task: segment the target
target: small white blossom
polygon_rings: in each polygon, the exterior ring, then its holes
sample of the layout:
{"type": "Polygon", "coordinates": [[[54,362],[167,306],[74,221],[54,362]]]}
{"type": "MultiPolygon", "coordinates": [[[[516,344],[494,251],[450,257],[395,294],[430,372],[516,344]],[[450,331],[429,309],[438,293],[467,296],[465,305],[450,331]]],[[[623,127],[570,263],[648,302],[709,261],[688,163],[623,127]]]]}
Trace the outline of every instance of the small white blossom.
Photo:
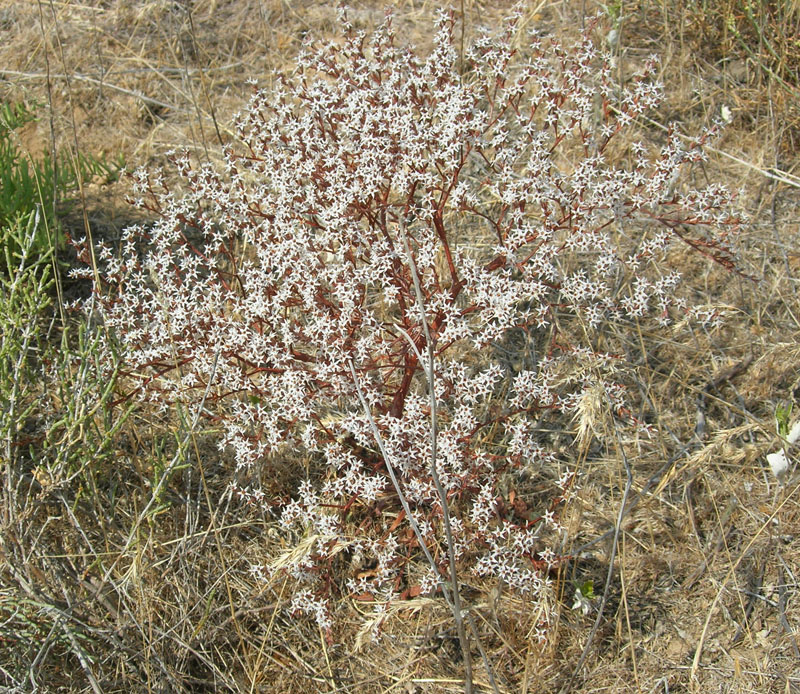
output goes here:
{"type": "MultiPolygon", "coordinates": [[[[549,593],[549,571],[559,560],[547,546],[562,529],[560,507],[576,493],[575,475],[567,470],[552,484],[552,505],[533,509],[530,478],[553,479],[557,463],[552,435],[594,398],[618,419],[628,413],[620,358],[595,350],[594,331],[652,317],[665,326],[678,314],[714,325],[723,319],[719,307],[694,307],[680,292],[680,274],[666,265],[676,246],[695,248],[732,268],[738,219],[730,210],[731,194],[720,185],[693,191],[680,182],[685,167],[700,162],[714,128],[687,145],[673,132],[655,156],[641,142],[630,145],[630,166],[615,165],[609,142],[660,100],[654,60],[621,88],[612,77],[610,59],[586,35],[569,47],[532,34],[530,44],[516,47],[519,12],[498,32],[483,31],[461,60],[452,12],[440,13],[429,56],[401,46],[389,19],[370,36],[357,32],[341,11],[343,41],[305,42],[295,73],[272,90],[255,89],[233,126],[236,142],[224,148],[221,166],[196,163],[186,150],[169,155],[183,186],[168,190],[163,172],[137,169],[131,174],[133,204],[154,214],[155,221],[125,229],[119,250],[96,249],[102,278],[114,291],[96,286],[94,300],[123,357],[123,375],[134,384],[134,395],[165,413],[177,403],[193,414],[214,417],[221,448],[240,474],[266,478],[273,467],[314,472],[279,501],[259,488],[232,486],[229,492],[246,506],[268,509],[295,550],[277,564],[252,568],[259,577],[280,571],[298,583],[290,611],[311,616],[326,631],[334,621],[326,593],[339,580],[352,594],[373,593],[384,611],[402,577],[420,575],[418,539],[399,509],[393,473],[423,540],[439,559],[452,549],[461,569],[496,578],[534,601],[549,593]],[[348,550],[371,569],[332,577],[329,566],[348,550]],[[446,547],[443,502],[448,505],[454,547],[446,547]]],[[[423,563],[421,592],[435,595],[440,577],[423,563]]],[[[88,265],[73,276],[94,278],[85,239],[75,243],[88,265]]],[[[785,470],[789,463],[782,451],[768,458],[774,470],[785,470]]],[[[115,355],[106,349],[109,372],[115,355]]]]}

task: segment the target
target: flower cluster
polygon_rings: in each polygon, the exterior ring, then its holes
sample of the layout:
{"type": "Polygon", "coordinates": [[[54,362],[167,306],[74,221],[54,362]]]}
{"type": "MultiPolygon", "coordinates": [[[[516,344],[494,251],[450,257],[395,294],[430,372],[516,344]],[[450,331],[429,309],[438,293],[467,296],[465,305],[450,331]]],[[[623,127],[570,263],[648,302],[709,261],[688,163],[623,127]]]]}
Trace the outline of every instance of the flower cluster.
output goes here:
{"type": "MultiPolygon", "coordinates": [[[[590,436],[589,403],[602,399],[616,417],[626,413],[616,358],[562,334],[567,320],[581,321],[586,336],[609,321],[625,322],[655,313],[664,324],[691,309],[675,292],[681,276],[665,262],[677,245],[732,267],[736,220],[725,189],[683,190],[681,171],[700,159],[707,133],[689,146],[673,135],[658,153],[642,142],[628,145],[629,167],[615,166],[609,143],[660,100],[652,60],[623,89],[613,85],[609,63],[587,35],[571,48],[529,32],[521,51],[513,39],[521,30],[513,17],[499,34],[487,31],[460,57],[453,38],[454,17],[444,12],[439,19],[432,52],[425,58],[397,43],[390,19],[369,38],[342,18],[343,40],[305,47],[293,76],[271,90],[256,90],[234,126],[238,142],[224,150],[222,166],[195,165],[185,153],[172,158],[185,187],[172,191],[161,172],[134,171],[132,203],[157,215],[155,223],[126,229],[119,255],[101,247],[104,287],[96,287],[105,321],[125,351],[125,373],[137,396],[163,406],[182,401],[196,414],[202,405],[225,427],[220,443],[243,472],[303,456],[324,472],[300,485],[295,499],[275,510],[285,533],[306,538],[303,548],[267,570],[289,571],[302,586],[292,605],[331,626],[325,593],[332,588],[386,600],[435,590],[452,551],[462,570],[502,579],[521,594],[536,596],[547,587],[549,569],[560,560],[551,542],[562,532],[558,509],[577,487],[572,472],[555,473],[551,500],[542,503],[526,482],[560,467],[541,432],[546,418],[576,419],[590,436]],[[539,356],[519,371],[496,359],[497,348],[513,330],[531,333],[539,356]],[[394,470],[420,533],[438,567],[426,564],[387,474],[394,470]],[[451,515],[452,547],[445,542],[442,504],[432,472],[434,441],[435,463],[451,515]],[[432,432],[432,401],[438,428],[432,432]]],[[[252,505],[271,502],[253,489],[240,492],[252,505]]]]}

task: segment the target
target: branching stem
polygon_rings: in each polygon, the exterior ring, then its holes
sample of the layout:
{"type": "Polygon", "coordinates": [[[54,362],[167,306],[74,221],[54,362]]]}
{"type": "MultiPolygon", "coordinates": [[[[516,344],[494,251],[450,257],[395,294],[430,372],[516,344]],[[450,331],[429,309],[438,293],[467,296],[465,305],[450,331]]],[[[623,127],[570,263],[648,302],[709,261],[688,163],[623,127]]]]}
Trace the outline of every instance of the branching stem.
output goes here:
{"type": "Polygon", "coordinates": [[[430,429],[431,439],[431,476],[440,499],[448,554],[450,578],[452,588],[453,612],[465,665],[465,694],[472,692],[472,673],[470,648],[463,620],[456,564],[455,550],[446,491],[441,483],[437,467],[437,450],[438,428],[437,409],[435,388],[434,347],[426,316],[424,300],[419,277],[406,230],[405,220],[401,219],[400,228],[413,281],[422,328],[425,336],[427,353],[427,361],[424,366],[429,388],[431,421],[430,429]]]}

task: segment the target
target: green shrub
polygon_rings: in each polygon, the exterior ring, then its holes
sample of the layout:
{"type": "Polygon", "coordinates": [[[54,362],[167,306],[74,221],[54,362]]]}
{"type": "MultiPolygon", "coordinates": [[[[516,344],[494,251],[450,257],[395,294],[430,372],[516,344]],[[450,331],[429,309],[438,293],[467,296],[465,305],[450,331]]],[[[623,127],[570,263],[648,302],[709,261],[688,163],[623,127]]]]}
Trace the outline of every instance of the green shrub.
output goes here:
{"type": "MultiPolygon", "coordinates": [[[[103,344],[103,326],[73,321],[54,331],[52,250],[35,247],[44,216],[38,206],[24,218],[21,214],[5,225],[0,225],[0,253],[6,272],[0,272],[0,511],[2,515],[0,569],[0,690],[12,683],[20,691],[40,676],[46,659],[48,670],[73,657],[89,662],[98,639],[96,630],[61,610],[62,582],[52,577],[52,557],[62,551],[67,537],[88,537],[83,529],[102,514],[112,513],[119,498],[119,485],[114,475],[115,437],[131,409],[111,418],[110,403],[115,387],[115,368],[100,370],[97,358],[103,344]],[[44,532],[55,518],[66,518],[56,532],[44,532]]],[[[65,557],[63,566],[74,567],[75,557],[65,557]]],[[[69,588],[80,590],[79,583],[69,588]]]]}

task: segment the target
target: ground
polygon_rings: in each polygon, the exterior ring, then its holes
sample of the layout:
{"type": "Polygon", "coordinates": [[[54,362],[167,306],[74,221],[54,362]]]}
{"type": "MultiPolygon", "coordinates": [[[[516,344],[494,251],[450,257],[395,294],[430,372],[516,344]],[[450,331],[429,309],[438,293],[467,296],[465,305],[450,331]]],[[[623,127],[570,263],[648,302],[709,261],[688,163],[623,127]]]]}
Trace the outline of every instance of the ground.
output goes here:
{"type": "MultiPolygon", "coordinates": [[[[798,220],[800,216],[800,82],[797,63],[800,10],[796,3],[726,1],[705,13],[698,2],[643,1],[607,5],[567,0],[523,8],[524,23],[568,41],[599,11],[596,39],[613,49],[621,82],[651,54],[658,55],[666,100],[640,127],[653,144],[662,144],[667,124],[694,135],[720,117],[727,124],[694,177],[739,190],[738,203],[749,219],[737,243],[738,273],[691,256],[673,258],[696,300],[724,316],[720,327],[705,329],[684,323],[660,331],[645,323],[636,333],[605,336],[632,368],[634,413],[652,425],[652,433],[620,436],[608,422],[597,424],[604,445],[577,447],[568,422],[556,453],[580,472],[581,490],[563,511],[562,562],[552,574],[552,594],[542,604],[550,627],[543,643],[534,636],[542,616],[503,586],[466,578],[464,588],[500,692],[799,692],[800,481],[791,447],[789,473],[778,481],[765,458],[783,445],[776,432],[776,410],[795,403],[799,384],[798,220]]],[[[247,569],[289,549],[269,513],[221,503],[232,473],[210,426],[192,440],[197,469],[181,469],[155,505],[151,491],[175,450],[176,416],[138,408],[118,430],[91,408],[103,379],[88,384],[74,420],[54,441],[36,432],[59,424],[34,410],[15,432],[46,443],[12,490],[11,462],[6,457],[0,553],[0,685],[10,691],[443,692],[463,691],[463,667],[451,616],[442,603],[421,597],[393,606],[378,642],[364,636],[369,609],[342,596],[341,618],[327,636],[311,620],[291,618],[286,611],[293,585],[286,580],[263,581],[247,569]]],[[[331,36],[337,29],[334,3],[267,0],[118,0],[27,3],[11,0],[0,9],[0,93],[4,103],[38,103],[40,119],[17,132],[19,147],[35,159],[53,150],[124,160],[130,168],[162,166],[170,150],[187,148],[197,158],[219,161],[219,145],[232,139],[232,116],[246,104],[251,77],[268,88],[279,73],[290,71],[305,38],[331,36]]],[[[124,201],[131,184],[124,176],[117,182],[90,181],[62,217],[70,234],[115,242],[124,227],[144,217],[124,201]]],[[[402,40],[425,48],[436,2],[395,2],[395,23],[402,40]]],[[[506,11],[505,3],[466,2],[454,8],[464,16],[465,40],[506,11]]],[[[381,2],[353,2],[350,20],[367,30],[383,21],[381,2]]],[[[70,395],[42,387],[33,399],[48,412],[61,412],[70,395]]],[[[276,494],[287,493],[295,473],[289,465],[259,481],[276,494]]],[[[492,683],[475,645],[475,691],[492,691],[492,683]]],[[[62,289],[69,300],[88,295],[87,284],[65,278],[62,289]]],[[[76,355],[92,354],[73,330],[67,343],[76,355]]],[[[64,373],[82,373],[80,356],[63,364],[64,373]]]]}

